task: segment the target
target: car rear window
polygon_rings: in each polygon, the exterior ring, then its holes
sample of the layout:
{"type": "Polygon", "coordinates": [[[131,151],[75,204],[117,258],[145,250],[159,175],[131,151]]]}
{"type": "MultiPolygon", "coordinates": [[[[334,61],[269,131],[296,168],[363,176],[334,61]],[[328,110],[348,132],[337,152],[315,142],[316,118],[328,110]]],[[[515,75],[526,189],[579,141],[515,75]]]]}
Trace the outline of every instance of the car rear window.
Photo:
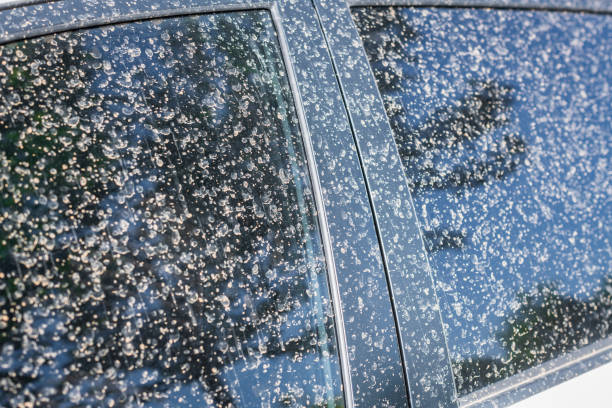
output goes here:
{"type": "Polygon", "coordinates": [[[562,12],[449,8],[357,7],[352,12],[383,99],[411,192],[433,273],[459,395],[467,393],[609,336],[612,332],[612,186],[610,177],[612,128],[612,17],[605,15],[562,12]]]}
{"type": "Polygon", "coordinates": [[[0,406],[101,406],[332,406],[343,403],[333,320],[321,242],[299,126],[272,19],[267,11],[246,11],[136,22],[49,35],[0,46],[0,406]]]}

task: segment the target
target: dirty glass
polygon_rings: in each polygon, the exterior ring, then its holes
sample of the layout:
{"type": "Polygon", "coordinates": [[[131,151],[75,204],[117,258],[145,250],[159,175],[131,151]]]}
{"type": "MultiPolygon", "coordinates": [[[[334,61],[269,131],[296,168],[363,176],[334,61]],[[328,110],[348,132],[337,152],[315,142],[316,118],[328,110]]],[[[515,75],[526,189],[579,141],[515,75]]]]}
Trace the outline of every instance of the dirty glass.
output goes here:
{"type": "Polygon", "coordinates": [[[334,327],[320,237],[296,114],[272,21],[267,11],[253,11],[147,21],[55,34],[0,47],[0,373],[0,406],[296,407],[334,407],[343,405],[334,327]]]}
{"type": "Polygon", "coordinates": [[[379,7],[353,9],[353,14],[379,87],[401,158],[421,228],[440,303],[457,389],[462,395],[606,337],[612,333],[612,187],[610,173],[612,154],[612,17],[604,15],[514,10],[379,7]]]}

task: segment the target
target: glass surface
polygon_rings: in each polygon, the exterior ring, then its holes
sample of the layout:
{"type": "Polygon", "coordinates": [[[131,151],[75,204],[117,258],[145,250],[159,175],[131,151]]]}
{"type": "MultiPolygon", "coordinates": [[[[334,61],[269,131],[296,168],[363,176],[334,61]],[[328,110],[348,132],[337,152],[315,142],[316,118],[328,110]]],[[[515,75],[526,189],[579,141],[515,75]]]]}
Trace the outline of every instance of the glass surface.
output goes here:
{"type": "Polygon", "coordinates": [[[340,376],[324,260],[298,123],[273,24],[268,11],[250,11],[139,22],[57,34],[0,47],[0,361],[0,406],[23,406],[274,407],[343,406],[340,376]]]}
{"type": "Polygon", "coordinates": [[[353,14],[384,101],[416,209],[434,277],[459,394],[465,394],[550,359],[606,337],[612,333],[612,187],[610,173],[612,154],[612,17],[604,15],[514,10],[375,7],[353,9],[353,14]]]}

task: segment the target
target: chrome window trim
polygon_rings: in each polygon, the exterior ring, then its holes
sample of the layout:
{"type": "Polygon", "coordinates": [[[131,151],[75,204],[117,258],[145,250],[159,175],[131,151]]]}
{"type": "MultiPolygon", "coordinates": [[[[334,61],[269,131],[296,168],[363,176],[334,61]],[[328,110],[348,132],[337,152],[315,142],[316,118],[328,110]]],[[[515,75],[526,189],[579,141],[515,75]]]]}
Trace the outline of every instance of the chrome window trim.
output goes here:
{"type": "Polygon", "coordinates": [[[506,406],[513,404],[540,392],[578,376],[612,361],[612,336],[596,342],[575,351],[545,362],[539,365],[464,396],[459,399],[459,406],[463,408],[472,408],[506,406]]]}
{"type": "MultiPolygon", "coordinates": [[[[232,12],[249,10],[264,9],[271,12],[277,35],[280,37],[277,27],[280,23],[278,13],[272,13],[272,10],[276,8],[274,2],[266,1],[255,1],[244,4],[230,0],[224,3],[189,7],[135,12],[125,15],[97,16],[77,17],[76,21],[54,24],[28,29],[21,31],[11,31],[9,29],[0,33],[0,45],[6,44],[11,42],[60,32],[91,28],[102,26],[133,22],[134,21],[183,16],[216,12],[232,12]]],[[[62,4],[66,1],[58,0],[42,3],[52,7],[56,4],[62,4]]],[[[24,7],[19,5],[15,5],[12,8],[24,7]]]]}
{"type": "Polygon", "coordinates": [[[457,397],[447,345],[444,340],[434,340],[430,330],[444,331],[431,273],[426,262],[412,269],[410,287],[400,296],[394,282],[408,278],[401,268],[407,259],[426,258],[419,226],[410,194],[405,179],[399,155],[376,83],[349,8],[362,6],[470,7],[612,14],[612,2],[605,0],[338,0],[314,0],[330,51],[351,124],[363,169],[383,255],[403,357],[405,374],[412,407],[493,407],[510,405],[612,360],[611,337],[596,343],[588,350],[578,350],[579,354],[571,353],[571,362],[564,356],[534,368],[519,378],[512,377],[461,398],[457,397]],[[425,341],[444,348],[445,358],[434,359],[431,352],[422,352],[419,347],[425,341]],[[435,390],[428,396],[419,380],[428,375],[436,375],[443,379],[434,384],[435,390]],[[433,321],[424,325],[421,317],[410,312],[424,309],[438,315],[433,321]],[[398,316],[409,313],[410,324],[404,324],[398,316]],[[409,250],[393,243],[414,243],[409,250]],[[408,214],[408,220],[402,220],[396,213],[408,214]],[[423,292],[430,293],[428,301],[423,299],[423,292]],[[386,161],[393,162],[380,167],[386,161]],[[422,283],[415,285],[417,278],[422,283]]]}
{"type": "Polygon", "coordinates": [[[403,382],[398,345],[384,270],[363,178],[341,96],[334,77],[330,58],[312,4],[285,0],[160,0],[153,3],[142,0],[107,2],[68,0],[10,0],[0,3],[0,45],[24,39],[60,32],[147,19],[207,13],[264,9],[270,11],[293,97],[304,145],[326,260],[331,299],[335,320],[336,334],[346,407],[401,406],[408,404],[403,385],[392,392],[371,386],[373,381],[381,384],[386,377],[398,378],[403,382]],[[380,336],[381,349],[376,350],[366,342],[380,336]],[[329,158],[337,158],[337,167],[328,170],[329,158]],[[363,299],[378,299],[378,302],[366,303],[364,312],[363,299]],[[353,225],[351,217],[361,220],[363,225],[353,225]],[[310,28],[308,36],[296,27],[310,28]],[[348,192],[354,197],[351,201],[345,199],[348,192]],[[369,280],[369,286],[362,285],[369,280]]]}
{"type": "Polygon", "coordinates": [[[331,241],[320,182],[317,171],[311,137],[308,128],[303,105],[299,96],[299,90],[295,73],[289,55],[289,48],[286,35],[283,30],[281,19],[277,4],[272,4],[269,9],[275,26],[283,60],[287,74],[299,123],[299,128],[302,136],[307,164],[317,212],[317,217],[321,231],[323,248],[328,275],[328,281],[332,306],[335,318],[336,338],[338,349],[345,404],[349,407],[354,407],[349,361],[342,310],[336,269],[331,245],[331,241]]]}
{"type": "Polygon", "coordinates": [[[595,13],[608,13],[612,12],[612,3],[606,0],[428,0],[424,1],[414,0],[345,0],[349,7],[368,6],[404,6],[427,7],[455,7],[459,8],[474,7],[483,8],[541,10],[548,11],[565,11],[595,13]]]}
{"type": "Polygon", "coordinates": [[[8,9],[13,8],[43,3],[47,2],[58,1],[56,0],[0,0],[0,10],[8,9]]]}

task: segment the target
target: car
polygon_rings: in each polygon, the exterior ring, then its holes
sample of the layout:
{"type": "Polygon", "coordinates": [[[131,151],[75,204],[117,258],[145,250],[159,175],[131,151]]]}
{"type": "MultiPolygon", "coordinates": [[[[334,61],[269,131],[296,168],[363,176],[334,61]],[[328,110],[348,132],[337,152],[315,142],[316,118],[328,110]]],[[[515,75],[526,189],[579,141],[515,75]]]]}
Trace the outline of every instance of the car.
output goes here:
{"type": "Polygon", "coordinates": [[[0,406],[301,407],[521,407],[580,403],[604,407],[612,366],[612,190],[610,174],[612,114],[612,5],[605,1],[527,0],[453,0],[426,2],[407,0],[269,0],[160,0],[152,1],[0,0],[0,406]]]}

